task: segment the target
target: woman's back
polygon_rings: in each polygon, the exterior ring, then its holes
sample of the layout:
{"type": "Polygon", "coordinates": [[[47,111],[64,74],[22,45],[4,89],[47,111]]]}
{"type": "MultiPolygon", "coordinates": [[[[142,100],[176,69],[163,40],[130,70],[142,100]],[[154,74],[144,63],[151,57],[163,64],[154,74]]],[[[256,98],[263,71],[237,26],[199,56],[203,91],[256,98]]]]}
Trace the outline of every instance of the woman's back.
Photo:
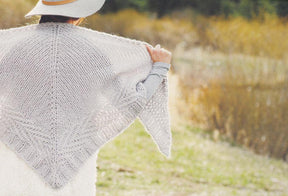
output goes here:
{"type": "MultiPolygon", "coordinates": [[[[88,79],[87,74],[79,74],[83,71],[89,70],[89,66],[95,66],[90,68],[95,70],[97,63],[81,62],[82,58],[89,60],[86,55],[89,54],[89,43],[77,42],[79,40],[68,40],[64,32],[55,32],[56,23],[46,23],[37,25],[25,26],[18,29],[0,31],[0,40],[5,51],[0,52],[0,83],[2,88],[0,90],[0,137],[6,144],[0,141],[0,196],[77,196],[81,195],[86,196],[94,196],[96,193],[96,187],[97,171],[96,166],[98,150],[91,155],[72,179],[60,189],[52,189],[50,185],[44,182],[38,174],[32,169],[38,169],[38,173],[44,172],[44,168],[53,167],[53,161],[54,156],[52,148],[57,145],[56,140],[52,139],[53,133],[58,134],[63,134],[63,139],[69,133],[73,132],[73,123],[77,124],[77,117],[84,113],[86,108],[84,104],[89,104],[89,100],[84,101],[78,97],[86,94],[80,90],[84,87],[89,89],[88,85],[94,85],[88,79]],[[61,54],[68,54],[67,50],[74,51],[82,47],[87,49],[85,53],[80,51],[79,55],[66,56],[61,54]],[[42,156],[42,160],[34,157],[29,159],[26,152],[34,152],[33,149],[37,149],[37,156],[42,156]],[[18,156],[24,156],[24,151],[27,155],[25,161],[18,156]],[[63,51],[55,51],[56,48],[63,51]],[[58,37],[54,35],[62,34],[58,37]],[[63,61],[58,59],[63,57],[63,61]],[[72,75],[73,81],[70,80],[72,75]],[[5,145],[9,143],[10,146],[5,145]]],[[[65,27],[75,27],[71,24],[57,23],[65,30],[71,30],[65,27]]],[[[66,157],[62,155],[63,160],[71,156],[74,151],[70,145],[70,155],[67,151],[66,157]]],[[[60,150],[55,153],[63,152],[60,150]]]]}
{"type": "Polygon", "coordinates": [[[0,140],[10,148],[3,148],[2,157],[10,157],[1,168],[9,173],[13,171],[17,174],[6,179],[3,171],[1,178],[6,187],[1,191],[14,196],[25,190],[27,196],[36,195],[40,191],[42,196],[47,191],[47,195],[60,194],[79,195],[78,189],[83,196],[95,192],[96,170],[96,160],[99,149],[106,143],[121,133],[138,117],[144,124],[162,153],[166,156],[170,156],[171,138],[168,110],[168,102],[167,79],[158,87],[169,68],[160,63],[151,70],[152,64],[151,59],[143,43],[138,41],[115,36],[64,23],[48,23],[0,31],[0,87],[0,140]],[[145,78],[156,91],[155,95],[149,99],[135,87],[145,78]],[[161,76],[157,84],[146,78],[150,70],[154,74],[161,76]],[[37,184],[36,172],[42,177],[42,186],[37,184]],[[15,178],[23,180],[17,181],[22,187],[15,186],[15,178]],[[78,187],[84,187],[88,178],[87,186],[92,188],[79,189],[78,187]],[[44,185],[44,181],[51,187],[44,185]],[[14,193],[10,188],[15,188],[14,193]],[[29,177],[33,171],[33,177],[29,177]],[[46,47],[41,47],[42,43],[46,47]],[[48,190],[53,188],[58,190],[48,190]]]}
{"type": "Polygon", "coordinates": [[[10,149],[4,144],[0,141],[0,183],[2,188],[0,188],[0,195],[3,196],[81,196],[96,196],[96,185],[95,185],[97,178],[97,158],[98,152],[88,159],[85,163],[81,169],[72,180],[67,183],[67,185],[60,190],[51,189],[51,187],[43,183],[42,179],[24,162],[10,149]]]}

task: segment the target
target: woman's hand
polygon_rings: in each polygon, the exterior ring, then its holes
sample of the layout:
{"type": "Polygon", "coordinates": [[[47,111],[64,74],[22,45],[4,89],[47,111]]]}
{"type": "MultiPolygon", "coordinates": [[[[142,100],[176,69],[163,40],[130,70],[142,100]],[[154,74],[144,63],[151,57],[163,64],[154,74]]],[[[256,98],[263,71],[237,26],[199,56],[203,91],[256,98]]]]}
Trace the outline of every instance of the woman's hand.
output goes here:
{"type": "Polygon", "coordinates": [[[172,53],[169,51],[163,48],[158,44],[157,44],[155,48],[149,47],[147,44],[146,47],[154,63],[155,62],[162,62],[166,63],[171,64],[172,53]]]}

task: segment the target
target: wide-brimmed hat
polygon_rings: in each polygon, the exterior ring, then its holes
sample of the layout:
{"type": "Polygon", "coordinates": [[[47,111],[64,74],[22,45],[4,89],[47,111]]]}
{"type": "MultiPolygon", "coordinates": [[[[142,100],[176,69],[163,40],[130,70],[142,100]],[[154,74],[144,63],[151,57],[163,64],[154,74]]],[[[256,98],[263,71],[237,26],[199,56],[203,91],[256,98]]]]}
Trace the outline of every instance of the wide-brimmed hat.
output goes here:
{"type": "Polygon", "coordinates": [[[103,5],[105,1],[106,0],[39,0],[35,7],[28,13],[24,17],[28,18],[34,15],[58,15],[77,18],[86,17],[93,14],[99,10],[103,5]]]}

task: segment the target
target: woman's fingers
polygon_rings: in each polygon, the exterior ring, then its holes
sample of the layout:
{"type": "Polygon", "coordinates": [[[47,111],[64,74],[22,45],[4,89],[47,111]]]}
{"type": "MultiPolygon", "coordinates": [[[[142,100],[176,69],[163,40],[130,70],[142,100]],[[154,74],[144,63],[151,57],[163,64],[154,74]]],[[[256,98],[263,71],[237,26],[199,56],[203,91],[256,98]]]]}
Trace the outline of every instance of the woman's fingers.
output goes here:
{"type": "Polygon", "coordinates": [[[146,46],[147,49],[151,57],[154,62],[165,62],[170,64],[171,63],[171,59],[172,53],[169,51],[163,48],[162,49],[160,44],[158,44],[154,47],[156,48],[151,47],[147,45],[146,46]]]}
{"type": "Polygon", "coordinates": [[[153,53],[153,50],[150,46],[146,45],[146,47],[150,55],[151,57],[153,53]]]}
{"type": "Polygon", "coordinates": [[[161,49],[161,45],[159,44],[158,43],[155,47],[155,49],[159,49],[157,50],[161,49]]]}
{"type": "Polygon", "coordinates": [[[169,51],[163,48],[161,50],[166,53],[170,55],[171,55],[173,54],[169,51]]]}

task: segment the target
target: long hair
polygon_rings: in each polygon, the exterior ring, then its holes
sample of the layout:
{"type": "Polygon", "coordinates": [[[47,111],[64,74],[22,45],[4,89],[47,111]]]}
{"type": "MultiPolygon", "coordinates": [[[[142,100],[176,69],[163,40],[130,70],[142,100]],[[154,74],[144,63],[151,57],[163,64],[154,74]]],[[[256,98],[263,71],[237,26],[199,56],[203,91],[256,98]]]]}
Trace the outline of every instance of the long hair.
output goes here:
{"type": "MultiPolygon", "coordinates": [[[[79,18],[69,17],[57,15],[41,15],[41,17],[39,23],[54,22],[60,22],[64,23],[67,22],[72,19],[72,20],[76,20],[81,19],[79,18]]],[[[83,20],[85,18],[81,18],[82,20],[80,20],[79,25],[83,20]]]]}

